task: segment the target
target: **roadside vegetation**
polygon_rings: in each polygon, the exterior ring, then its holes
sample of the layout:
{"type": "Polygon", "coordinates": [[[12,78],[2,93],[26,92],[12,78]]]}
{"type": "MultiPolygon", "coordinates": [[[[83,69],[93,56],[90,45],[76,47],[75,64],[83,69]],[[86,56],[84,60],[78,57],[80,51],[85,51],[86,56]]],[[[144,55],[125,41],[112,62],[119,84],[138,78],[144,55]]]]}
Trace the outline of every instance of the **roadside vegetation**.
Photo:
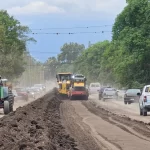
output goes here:
{"type": "Polygon", "coordinates": [[[30,80],[34,83],[40,81],[41,76],[38,76],[39,72],[44,68],[42,68],[42,64],[38,62],[32,57],[28,51],[27,46],[28,42],[36,42],[32,37],[28,37],[27,34],[31,32],[29,28],[29,27],[21,25],[21,23],[12,16],[11,16],[4,10],[0,10],[0,69],[0,74],[2,78],[6,78],[13,82],[14,84],[18,82],[18,77],[23,85],[28,84],[29,86],[29,82],[31,84],[30,80]]]}
{"type": "Polygon", "coordinates": [[[112,41],[105,41],[99,42],[91,46],[86,49],[82,48],[78,48],[82,45],[76,44],[66,44],[62,47],[61,52],[55,62],[58,61],[58,65],[56,62],[55,64],[58,72],[63,71],[71,71],[73,72],[82,73],[86,76],[88,80],[93,82],[98,81],[104,84],[108,83],[119,87],[136,88],[141,88],[144,84],[149,84],[150,80],[150,36],[150,4],[148,0],[139,0],[141,1],[133,0],[128,0],[127,2],[128,4],[121,13],[117,16],[114,24],[112,30],[112,41]],[[76,51],[77,55],[73,55],[76,51]]]}
{"type": "Polygon", "coordinates": [[[149,84],[150,78],[150,35],[150,4],[148,0],[128,0],[127,2],[128,4],[121,13],[117,16],[114,24],[112,30],[112,41],[101,41],[92,45],[87,48],[82,44],[74,43],[66,43],[61,47],[61,51],[57,58],[51,57],[43,64],[39,63],[29,55],[26,44],[29,42],[36,42],[33,38],[26,36],[31,30],[26,26],[22,26],[20,22],[11,16],[5,11],[0,11],[0,59],[1,75],[9,79],[14,80],[21,77],[21,81],[24,80],[23,82],[29,81],[29,78],[34,82],[44,79],[48,80],[55,76],[56,72],[68,72],[80,73],[84,74],[87,78],[89,82],[93,82],[98,81],[104,84],[108,84],[114,85],[118,87],[137,88],[141,88],[144,84],[149,84]],[[32,75],[33,80],[27,76],[32,75]],[[41,74],[38,72],[44,72],[41,74]]]}

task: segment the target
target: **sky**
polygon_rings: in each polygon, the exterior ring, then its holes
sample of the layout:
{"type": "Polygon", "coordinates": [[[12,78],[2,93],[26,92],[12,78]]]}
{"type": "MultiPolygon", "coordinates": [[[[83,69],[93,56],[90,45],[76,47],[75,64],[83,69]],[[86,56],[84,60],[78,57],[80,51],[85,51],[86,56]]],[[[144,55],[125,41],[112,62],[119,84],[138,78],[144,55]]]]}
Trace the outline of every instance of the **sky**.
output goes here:
{"type": "Polygon", "coordinates": [[[50,57],[57,56],[60,52],[60,50],[64,43],[75,42],[80,44],[84,44],[87,48],[89,41],[93,44],[100,41],[107,40],[111,40],[111,34],[112,26],[117,16],[123,9],[126,5],[126,0],[4,0],[6,1],[0,0],[0,9],[7,10],[10,15],[12,15],[21,22],[22,25],[27,25],[33,31],[28,36],[32,37],[38,42],[34,43],[28,43],[27,47],[33,57],[39,61],[44,62],[50,57]],[[55,33],[60,33],[58,35],[55,33]],[[75,34],[68,34],[73,33],[75,34]]]}

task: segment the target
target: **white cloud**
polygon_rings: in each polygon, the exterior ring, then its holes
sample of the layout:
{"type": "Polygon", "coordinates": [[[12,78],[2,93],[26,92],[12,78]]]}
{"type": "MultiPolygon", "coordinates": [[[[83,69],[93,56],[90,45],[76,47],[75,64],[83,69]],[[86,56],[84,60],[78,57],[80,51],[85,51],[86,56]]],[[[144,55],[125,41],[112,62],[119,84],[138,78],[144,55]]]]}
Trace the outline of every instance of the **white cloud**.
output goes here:
{"type": "Polygon", "coordinates": [[[24,15],[22,14],[26,15],[30,14],[31,15],[40,14],[59,13],[66,13],[66,15],[75,16],[81,16],[81,15],[85,16],[98,15],[101,17],[113,17],[120,13],[126,5],[126,0],[40,0],[42,1],[34,0],[10,0],[6,0],[2,2],[1,1],[0,9],[3,8],[7,9],[11,14],[19,15],[17,14],[24,15]]]}
{"type": "Polygon", "coordinates": [[[10,14],[17,15],[36,15],[43,14],[58,13],[63,13],[64,11],[64,10],[56,6],[50,5],[47,4],[47,3],[40,1],[35,1],[37,2],[32,2],[26,5],[21,7],[22,6],[18,6],[7,9],[10,14]]]}

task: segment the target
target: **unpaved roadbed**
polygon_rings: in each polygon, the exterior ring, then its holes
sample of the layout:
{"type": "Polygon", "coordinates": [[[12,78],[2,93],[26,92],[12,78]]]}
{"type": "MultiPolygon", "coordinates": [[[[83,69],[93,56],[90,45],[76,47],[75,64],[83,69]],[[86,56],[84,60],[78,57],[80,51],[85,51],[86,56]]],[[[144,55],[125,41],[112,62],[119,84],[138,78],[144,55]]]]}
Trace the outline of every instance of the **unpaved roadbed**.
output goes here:
{"type": "Polygon", "coordinates": [[[73,138],[72,138],[67,134],[65,130],[61,124],[59,109],[61,102],[61,101],[57,99],[56,90],[53,90],[52,92],[39,99],[34,102],[16,110],[16,112],[11,113],[8,115],[0,119],[0,150],[57,150],[76,150],[76,144],[73,138]]]}
{"type": "Polygon", "coordinates": [[[139,121],[133,120],[125,116],[121,116],[108,111],[99,106],[100,107],[95,107],[97,106],[92,104],[90,100],[86,101],[82,101],[78,100],[77,101],[73,101],[65,100],[61,105],[61,111],[64,125],[70,134],[70,135],[74,137],[78,144],[81,150],[90,150],[88,149],[95,150],[134,150],[149,149],[150,145],[150,130],[149,125],[139,121]]]}

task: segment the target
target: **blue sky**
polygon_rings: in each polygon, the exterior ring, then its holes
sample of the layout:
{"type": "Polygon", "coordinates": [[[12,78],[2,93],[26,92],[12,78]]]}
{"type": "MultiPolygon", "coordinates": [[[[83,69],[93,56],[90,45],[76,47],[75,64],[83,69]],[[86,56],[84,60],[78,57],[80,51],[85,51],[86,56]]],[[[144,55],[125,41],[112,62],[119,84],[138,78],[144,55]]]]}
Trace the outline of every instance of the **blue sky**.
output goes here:
{"type": "Polygon", "coordinates": [[[74,33],[78,33],[73,35],[65,34],[56,35],[54,34],[42,34],[32,35],[34,34],[28,35],[33,37],[37,40],[37,44],[31,43],[28,44],[28,49],[34,58],[43,62],[47,60],[48,57],[55,56],[60,52],[60,47],[65,43],[71,42],[75,42],[83,44],[87,47],[88,46],[88,42],[95,43],[99,41],[107,40],[111,40],[111,29],[113,24],[116,17],[123,9],[126,5],[126,0],[21,0],[7,0],[1,1],[0,9],[5,9],[12,15],[17,19],[24,25],[28,25],[32,30],[33,32],[38,33],[67,33],[71,32],[74,33]],[[104,33],[91,34],[80,34],[77,32],[102,32],[100,31],[104,31],[104,33]],[[53,28],[73,28],[71,29],[51,29],[53,28]],[[75,28],[77,27],[88,27],[90,28],[75,28]],[[97,27],[90,27],[95,25],[97,27]],[[37,29],[43,29],[41,30],[35,30],[37,29]],[[104,27],[108,24],[109,26],[104,27]]]}

